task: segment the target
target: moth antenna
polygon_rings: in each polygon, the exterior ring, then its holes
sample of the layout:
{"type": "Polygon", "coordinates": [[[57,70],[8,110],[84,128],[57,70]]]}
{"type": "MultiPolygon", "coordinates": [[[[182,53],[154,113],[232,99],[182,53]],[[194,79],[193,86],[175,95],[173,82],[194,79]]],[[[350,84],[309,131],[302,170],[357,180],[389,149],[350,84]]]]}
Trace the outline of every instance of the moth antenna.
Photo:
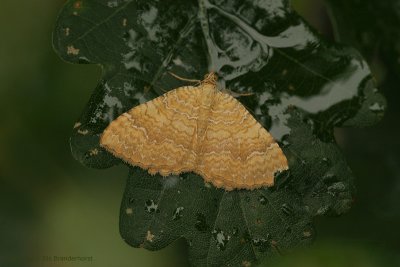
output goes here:
{"type": "Polygon", "coordinates": [[[170,91],[166,90],[165,89],[160,87],[159,89],[165,93],[169,92],[170,91]]]}
{"type": "Polygon", "coordinates": [[[225,89],[222,90],[225,91],[232,96],[236,98],[236,97],[245,96],[250,96],[255,94],[251,92],[247,93],[238,93],[229,89],[225,88],[225,89]]]}
{"type": "MultiPolygon", "coordinates": [[[[145,86],[143,91],[145,95],[146,94],[152,89],[158,94],[160,93],[156,91],[154,86],[145,86]]],[[[165,93],[166,93],[169,91],[164,89],[160,87],[157,89],[159,89],[165,93]]]]}
{"type": "Polygon", "coordinates": [[[178,75],[168,71],[169,74],[177,79],[184,81],[193,82],[191,83],[196,83],[200,84],[201,82],[201,80],[193,79],[184,78],[180,76],[178,76],[178,75]]]}

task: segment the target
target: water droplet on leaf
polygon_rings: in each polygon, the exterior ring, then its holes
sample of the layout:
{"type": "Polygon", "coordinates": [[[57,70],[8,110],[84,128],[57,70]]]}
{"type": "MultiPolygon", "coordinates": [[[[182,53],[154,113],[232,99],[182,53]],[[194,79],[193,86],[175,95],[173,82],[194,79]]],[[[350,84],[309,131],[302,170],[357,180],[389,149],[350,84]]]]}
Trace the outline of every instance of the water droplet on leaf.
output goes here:
{"type": "Polygon", "coordinates": [[[260,204],[265,205],[269,202],[268,201],[264,196],[260,196],[258,199],[260,203],[260,204]]]}
{"type": "Polygon", "coordinates": [[[369,110],[370,110],[377,113],[382,112],[384,111],[385,107],[382,105],[376,102],[376,103],[373,104],[369,106],[369,110]]]}
{"type": "Polygon", "coordinates": [[[344,183],[342,182],[338,182],[334,183],[330,186],[328,188],[328,193],[334,196],[338,195],[337,194],[346,190],[346,187],[344,183]]]}
{"type": "Polygon", "coordinates": [[[183,216],[182,212],[183,214],[184,207],[179,207],[175,209],[173,216],[173,220],[177,220],[181,218],[183,216]]]}
{"type": "Polygon", "coordinates": [[[331,184],[337,182],[338,179],[337,179],[336,175],[330,173],[326,173],[328,174],[324,175],[322,179],[326,185],[331,184]]]}
{"type": "Polygon", "coordinates": [[[179,179],[177,175],[171,175],[166,177],[161,178],[163,183],[164,188],[168,189],[171,188],[175,187],[178,183],[179,181],[179,179]]]}
{"type": "Polygon", "coordinates": [[[158,205],[152,200],[147,200],[145,204],[145,210],[149,213],[159,212],[158,209],[158,205]]]}
{"type": "Polygon", "coordinates": [[[228,242],[230,240],[230,236],[225,234],[223,231],[217,228],[217,229],[214,230],[213,229],[212,234],[217,243],[217,246],[219,250],[225,250],[228,242]]]}
{"type": "Polygon", "coordinates": [[[290,204],[286,204],[286,203],[282,205],[281,210],[282,212],[288,216],[293,215],[293,208],[290,204]]]}
{"type": "Polygon", "coordinates": [[[326,166],[330,166],[331,163],[329,158],[323,157],[322,159],[322,163],[326,165],[326,166]]]}
{"type": "Polygon", "coordinates": [[[326,214],[329,210],[329,206],[324,206],[320,208],[319,208],[317,212],[317,215],[321,215],[326,214]]]}
{"type": "Polygon", "coordinates": [[[267,239],[261,238],[254,238],[256,239],[252,239],[252,242],[255,247],[256,247],[262,252],[266,251],[269,245],[269,243],[267,239]]]}

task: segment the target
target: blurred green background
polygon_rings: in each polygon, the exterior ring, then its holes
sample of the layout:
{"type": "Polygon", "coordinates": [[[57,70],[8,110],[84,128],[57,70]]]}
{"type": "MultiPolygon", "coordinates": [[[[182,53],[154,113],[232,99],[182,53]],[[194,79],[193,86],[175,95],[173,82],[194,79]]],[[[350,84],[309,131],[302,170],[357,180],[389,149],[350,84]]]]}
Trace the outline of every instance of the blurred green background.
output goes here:
{"type": "MultiPolygon", "coordinates": [[[[118,228],[119,208],[127,175],[127,168],[120,166],[105,170],[86,169],[73,159],[70,152],[68,139],[73,125],[87,101],[100,76],[100,68],[92,65],[70,65],[60,60],[52,49],[51,36],[54,23],[64,0],[46,0],[24,1],[2,0],[0,8],[0,126],[0,267],[27,266],[140,266],[147,267],[188,266],[184,242],[180,241],[161,251],[153,252],[131,248],[120,237],[118,228]],[[59,263],[45,260],[47,256],[83,256],[94,257],[92,262],[59,263]]],[[[317,218],[315,222],[318,234],[316,242],[311,248],[298,250],[285,257],[277,259],[267,265],[273,267],[294,266],[303,267],[358,266],[363,267],[400,266],[400,128],[399,124],[400,106],[396,103],[400,96],[395,79],[390,79],[380,61],[371,61],[371,65],[382,90],[388,98],[389,106],[387,114],[381,123],[370,129],[338,129],[337,138],[357,180],[358,193],[355,205],[348,215],[337,218],[317,218]]],[[[307,20],[330,39],[332,34],[326,11],[321,1],[313,0],[295,0],[293,5],[307,20]]]]}

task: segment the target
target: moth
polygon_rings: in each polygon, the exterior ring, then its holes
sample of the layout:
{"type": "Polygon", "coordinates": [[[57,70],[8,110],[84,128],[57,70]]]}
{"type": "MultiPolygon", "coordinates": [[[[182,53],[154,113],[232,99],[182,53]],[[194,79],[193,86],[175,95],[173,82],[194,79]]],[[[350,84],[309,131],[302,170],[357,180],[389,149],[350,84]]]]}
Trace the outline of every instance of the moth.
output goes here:
{"type": "Polygon", "coordinates": [[[288,169],[287,159],[278,144],[271,135],[249,112],[241,103],[228,93],[223,92],[217,88],[217,76],[213,72],[206,75],[204,80],[200,82],[198,86],[185,86],[174,89],[152,100],[134,107],[111,122],[101,135],[100,145],[117,157],[132,165],[145,169],[151,174],[159,173],[163,176],[176,175],[186,172],[193,172],[199,174],[206,182],[210,182],[215,186],[229,191],[235,189],[253,189],[265,186],[269,187],[274,185],[274,174],[288,169]]]}

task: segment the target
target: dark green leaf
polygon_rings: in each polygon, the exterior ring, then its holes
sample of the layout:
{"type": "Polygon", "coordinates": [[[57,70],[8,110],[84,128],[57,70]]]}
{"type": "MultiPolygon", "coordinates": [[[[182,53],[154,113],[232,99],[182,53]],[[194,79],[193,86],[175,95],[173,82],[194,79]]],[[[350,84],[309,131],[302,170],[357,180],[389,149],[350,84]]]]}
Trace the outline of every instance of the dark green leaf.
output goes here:
{"type": "Polygon", "coordinates": [[[398,26],[400,22],[399,1],[395,0],[376,1],[370,0],[359,1],[355,0],[348,1],[344,0],[326,0],[331,14],[331,19],[333,22],[336,38],[342,42],[355,46],[366,57],[368,61],[376,64],[381,68],[387,68],[383,70],[380,70],[381,74],[379,78],[383,80],[386,76],[399,73],[400,69],[399,59],[400,55],[400,31],[398,26]]]}
{"type": "Polygon", "coordinates": [[[289,171],[278,176],[275,187],[250,191],[238,190],[227,192],[204,183],[201,177],[191,173],[168,177],[152,176],[136,167],[131,169],[121,208],[120,233],[130,245],[154,250],[162,248],[182,236],[188,241],[192,264],[200,266],[233,266],[250,264],[265,256],[284,253],[296,246],[306,244],[313,238],[312,218],[317,215],[327,214],[336,215],[348,210],[352,201],[353,182],[351,173],[334,140],[333,129],[340,126],[364,126],[377,122],[384,108],[384,100],[375,90],[367,64],[354,49],[325,42],[290,8],[288,1],[278,0],[241,1],[237,0],[113,1],[87,0],[67,2],[59,17],[54,34],[54,45],[59,55],[69,62],[80,63],[95,63],[103,65],[103,77],[73,131],[71,145],[74,156],[85,165],[101,168],[108,167],[120,161],[99,147],[99,137],[106,126],[122,112],[185,83],[169,75],[168,71],[187,78],[200,79],[211,70],[218,72],[222,86],[238,93],[254,93],[238,98],[270,132],[281,145],[289,161],[289,171]]]}
{"type": "MultiPolygon", "coordinates": [[[[395,79],[400,70],[399,60],[400,56],[399,44],[400,40],[400,30],[397,28],[400,23],[400,14],[398,11],[398,0],[376,1],[372,0],[362,1],[353,0],[349,1],[341,0],[326,0],[331,16],[332,23],[335,31],[335,38],[341,42],[355,46],[367,59],[367,61],[375,65],[378,73],[381,84],[389,75],[391,80],[395,79]]],[[[364,90],[364,94],[367,98],[357,116],[346,124],[360,126],[369,126],[375,124],[383,115],[386,104],[385,99],[379,94],[375,94],[376,90],[373,84],[368,84],[364,90]],[[364,115],[368,113],[372,113],[367,117],[364,115]]]]}

